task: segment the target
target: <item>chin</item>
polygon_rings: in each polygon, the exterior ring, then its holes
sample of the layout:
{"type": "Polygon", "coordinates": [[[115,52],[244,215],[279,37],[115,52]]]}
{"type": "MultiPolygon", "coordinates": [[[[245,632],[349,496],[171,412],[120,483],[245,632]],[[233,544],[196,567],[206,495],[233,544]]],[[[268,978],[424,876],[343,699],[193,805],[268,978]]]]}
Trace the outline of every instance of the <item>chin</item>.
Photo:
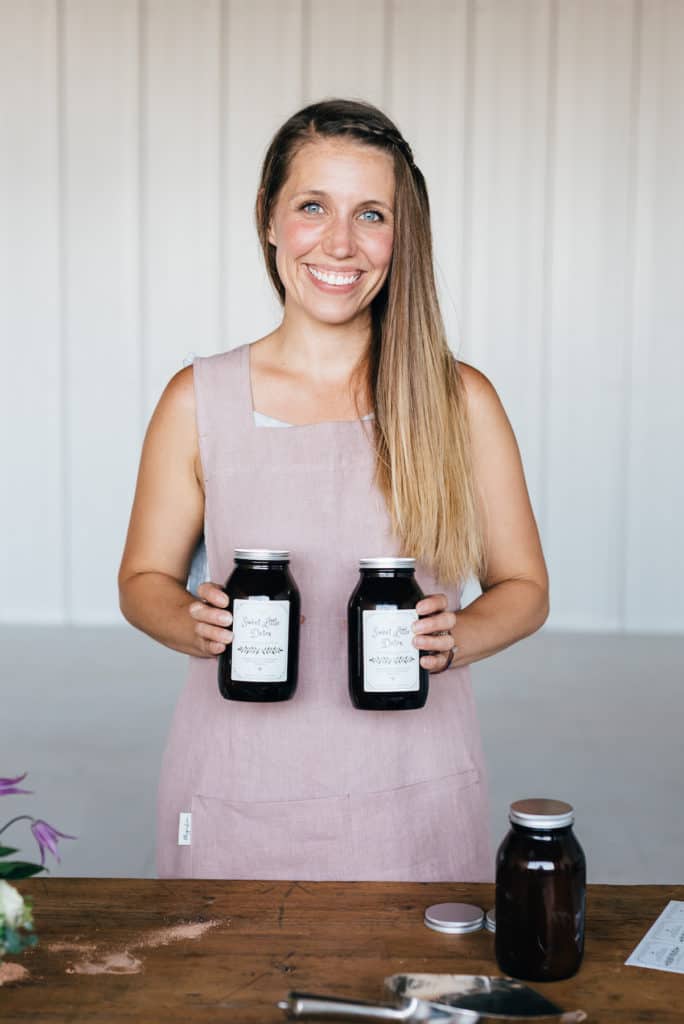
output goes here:
{"type": "Polygon", "coordinates": [[[312,319],[316,320],[322,323],[337,326],[352,322],[360,318],[365,318],[368,311],[366,307],[362,309],[350,312],[336,311],[311,311],[312,319]]]}

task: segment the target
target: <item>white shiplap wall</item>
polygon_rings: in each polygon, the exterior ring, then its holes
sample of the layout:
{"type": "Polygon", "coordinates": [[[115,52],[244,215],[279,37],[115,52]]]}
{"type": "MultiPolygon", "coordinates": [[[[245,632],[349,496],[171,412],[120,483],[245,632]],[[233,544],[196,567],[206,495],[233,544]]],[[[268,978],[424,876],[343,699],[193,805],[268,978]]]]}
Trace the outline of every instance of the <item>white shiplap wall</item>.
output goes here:
{"type": "Polygon", "coordinates": [[[684,496],[680,450],[684,421],[679,395],[684,379],[684,194],[684,2],[669,0],[351,0],[108,0],[0,0],[0,322],[4,369],[1,394],[3,622],[118,622],[116,579],[144,427],[163,387],[189,352],[208,354],[257,337],[276,323],[278,309],[261,265],[251,214],[260,160],[277,125],[304,102],[335,94],[366,98],[388,109],[412,144],[430,185],[440,290],[452,344],[459,354],[488,373],[500,391],[519,439],[552,575],[552,625],[577,629],[684,632],[683,559],[678,527],[684,496]]]}

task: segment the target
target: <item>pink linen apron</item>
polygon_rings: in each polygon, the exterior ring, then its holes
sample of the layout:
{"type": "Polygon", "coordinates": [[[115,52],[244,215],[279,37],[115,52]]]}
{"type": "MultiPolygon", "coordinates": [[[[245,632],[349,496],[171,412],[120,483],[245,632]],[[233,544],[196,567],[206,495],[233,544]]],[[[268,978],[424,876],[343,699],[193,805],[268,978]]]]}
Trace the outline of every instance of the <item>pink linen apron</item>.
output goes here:
{"type": "MultiPolygon", "coordinates": [[[[159,877],[340,880],[490,881],[494,875],[488,840],[487,795],[479,733],[468,669],[455,669],[431,676],[427,706],[417,711],[361,711],[351,706],[347,681],[347,602],[358,580],[358,558],[399,553],[382,498],[373,483],[374,461],[369,425],[356,420],[285,428],[257,428],[253,420],[248,346],[193,362],[200,449],[206,487],[205,530],[210,579],[223,584],[232,571],[234,548],[288,548],[302,603],[299,684],[293,700],[274,704],[225,701],[218,692],[216,659],[191,658],[189,678],[177,704],[163,759],[159,791],[157,865],[159,877]],[[178,845],[180,812],[192,812],[192,844],[178,845]]],[[[417,566],[416,577],[425,594],[442,591],[425,567],[417,566]]],[[[460,591],[450,590],[449,607],[459,608],[460,591]]]]}

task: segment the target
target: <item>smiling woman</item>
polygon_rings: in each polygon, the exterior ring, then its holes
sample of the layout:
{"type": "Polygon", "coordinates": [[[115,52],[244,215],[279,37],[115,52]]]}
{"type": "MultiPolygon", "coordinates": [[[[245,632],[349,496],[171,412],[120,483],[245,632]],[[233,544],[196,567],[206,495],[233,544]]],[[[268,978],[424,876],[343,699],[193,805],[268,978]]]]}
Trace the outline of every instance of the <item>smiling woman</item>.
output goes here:
{"type": "Polygon", "coordinates": [[[546,570],[513,433],[492,385],[477,371],[454,360],[447,344],[434,284],[429,204],[424,178],[397,128],[377,107],[332,99],[296,112],[277,132],[266,153],[256,203],[257,228],[270,278],[283,304],[283,320],[269,336],[193,363],[169,382],[149,425],[119,579],[122,611],[131,622],[161,642],[191,656],[189,681],[179,700],[164,757],[159,795],[158,870],[164,876],[313,879],[489,880],[493,873],[487,833],[486,785],[468,667],[541,626],[548,608],[546,570]],[[251,704],[223,701],[216,684],[216,659],[234,639],[224,586],[236,548],[288,550],[302,599],[299,683],[294,699],[281,703],[251,704]],[[353,708],[347,693],[346,609],[361,556],[413,557],[425,597],[416,603],[412,642],[422,668],[436,676],[426,705],[418,711],[363,711],[353,708]],[[204,528],[211,577],[194,598],[185,588],[190,557],[204,528]],[[474,571],[484,594],[466,609],[459,608],[463,581],[474,571]]]}

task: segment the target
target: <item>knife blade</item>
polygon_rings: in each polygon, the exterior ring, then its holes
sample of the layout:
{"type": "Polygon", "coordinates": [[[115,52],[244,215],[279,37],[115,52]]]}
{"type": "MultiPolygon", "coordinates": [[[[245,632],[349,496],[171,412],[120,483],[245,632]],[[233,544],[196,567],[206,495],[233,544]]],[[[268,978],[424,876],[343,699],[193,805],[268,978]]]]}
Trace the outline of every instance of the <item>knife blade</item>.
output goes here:
{"type": "Polygon", "coordinates": [[[565,1011],[536,991],[523,983],[509,978],[465,975],[411,974],[396,974],[385,979],[384,985],[395,997],[403,999],[414,997],[428,1001],[433,1005],[441,1005],[473,1010],[487,1019],[529,1019],[538,1020],[549,1018],[567,1024],[578,1024],[586,1019],[585,1011],[565,1011]]]}

